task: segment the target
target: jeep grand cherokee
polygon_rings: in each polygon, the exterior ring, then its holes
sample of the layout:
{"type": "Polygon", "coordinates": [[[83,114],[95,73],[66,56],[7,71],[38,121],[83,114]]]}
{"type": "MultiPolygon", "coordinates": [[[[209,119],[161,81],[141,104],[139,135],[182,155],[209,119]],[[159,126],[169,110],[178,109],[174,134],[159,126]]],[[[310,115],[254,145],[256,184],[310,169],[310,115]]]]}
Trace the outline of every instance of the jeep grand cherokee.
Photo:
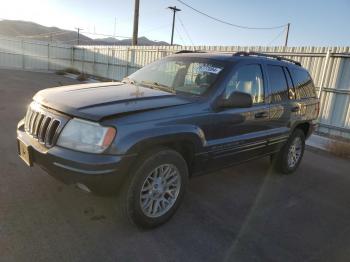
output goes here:
{"type": "Polygon", "coordinates": [[[82,189],[104,194],[119,193],[119,204],[125,215],[138,226],[153,227],[165,222],[174,214],[183,197],[190,177],[245,161],[270,155],[272,164],[282,173],[293,173],[300,163],[304,152],[305,140],[314,131],[320,103],[316,97],[313,82],[308,72],[297,62],[279,57],[257,53],[247,53],[243,52],[232,54],[196,52],[183,51],[150,64],[132,74],[120,82],[85,84],[45,89],[35,95],[24,119],[19,122],[17,132],[19,155],[30,166],[36,164],[58,179],[68,184],[76,184],[82,189]]]}

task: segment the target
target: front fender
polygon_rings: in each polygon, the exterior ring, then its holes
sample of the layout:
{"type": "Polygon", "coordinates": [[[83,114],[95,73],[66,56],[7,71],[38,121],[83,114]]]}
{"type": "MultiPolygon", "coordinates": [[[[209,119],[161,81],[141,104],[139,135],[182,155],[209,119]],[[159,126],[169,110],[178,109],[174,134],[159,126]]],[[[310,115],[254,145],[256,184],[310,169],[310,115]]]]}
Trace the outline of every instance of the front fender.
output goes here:
{"type": "Polygon", "coordinates": [[[194,147],[195,152],[201,152],[203,148],[206,144],[206,141],[204,133],[199,127],[191,125],[180,125],[176,125],[170,126],[151,127],[153,128],[131,131],[129,130],[123,134],[121,129],[117,134],[117,138],[116,139],[111,150],[111,153],[116,154],[136,154],[146,148],[153,146],[176,142],[186,142],[191,143],[194,147]],[[118,136],[119,132],[121,136],[118,136]]]}

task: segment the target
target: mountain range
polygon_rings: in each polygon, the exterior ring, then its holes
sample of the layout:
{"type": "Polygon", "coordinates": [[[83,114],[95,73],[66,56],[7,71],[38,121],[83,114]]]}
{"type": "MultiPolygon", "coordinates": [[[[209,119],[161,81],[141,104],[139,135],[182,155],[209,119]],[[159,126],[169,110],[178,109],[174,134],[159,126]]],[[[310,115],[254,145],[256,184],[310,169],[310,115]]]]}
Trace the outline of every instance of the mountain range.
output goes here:
{"type": "MultiPolygon", "coordinates": [[[[69,30],[61,29],[57,27],[47,27],[33,22],[16,20],[0,20],[0,36],[11,37],[19,37],[23,39],[34,40],[57,43],[74,44],[78,44],[78,36],[77,31],[73,31],[69,30]]],[[[86,36],[87,35],[79,34],[79,43],[82,45],[131,45],[131,39],[124,39],[122,40],[111,37],[94,39],[86,36]]],[[[151,40],[143,36],[138,38],[138,45],[151,46],[170,45],[166,42],[162,41],[155,41],[151,40]]]]}

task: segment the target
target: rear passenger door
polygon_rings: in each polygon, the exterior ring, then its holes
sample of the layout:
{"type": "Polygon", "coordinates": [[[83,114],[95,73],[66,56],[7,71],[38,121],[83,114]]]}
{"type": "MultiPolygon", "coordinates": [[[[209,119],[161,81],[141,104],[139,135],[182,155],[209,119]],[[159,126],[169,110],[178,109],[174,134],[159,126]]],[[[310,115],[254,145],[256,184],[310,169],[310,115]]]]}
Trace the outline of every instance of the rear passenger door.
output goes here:
{"type": "Polygon", "coordinates": [[[279,149],[287,139],[288,138],[291,126],[291,119],[294,112],[299,110],[298,104],[292,99],[291,99],[294,94],[293,89],[292,83],[289,75],[285,67],[278,64],[265,64],[265,70],[267,74],[268,83],[270,94],[268,99],[270,104],[269,117],[269,124],[273,130],[273,134],[269,139],[269,143],[272,151],[279,149]]]}

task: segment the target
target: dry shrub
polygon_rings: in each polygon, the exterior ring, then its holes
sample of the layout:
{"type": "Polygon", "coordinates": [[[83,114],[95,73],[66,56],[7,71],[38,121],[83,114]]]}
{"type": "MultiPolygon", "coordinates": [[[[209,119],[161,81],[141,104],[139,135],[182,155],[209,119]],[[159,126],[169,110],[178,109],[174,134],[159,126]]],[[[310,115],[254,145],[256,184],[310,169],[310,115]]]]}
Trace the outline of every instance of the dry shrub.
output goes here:
{"type": "Polygon", "coordinates": [[[97,76],[93,78],[95,78],[95,79],[101,82],[111,82],[112,80],[108,78],[97,76]]]}
{"type": "Polygon", "coordinates": [[[78,70],[74,68],[68,67],[70,68],[66,68],[65,71],[66,73],[75,74],[77,75],[80,74],[79,70],[78,70]]]}
{"type": "Polygon", "coordinates": [[[328,143],[327,148],[331,153],[337,156],[342,157],[350,158],[350,143],[348,142],[336,141],[332,141],[328,143]]]}
{"type": "Polygon", "coordinates": [[[83,74],[78,75],[77,78],[78,81],[84,81],[88,80],[88,76],[87,75],[82,73],[83,74]]]}
{"type": "Polygon", "coordinates": [[[56,73],[58,75],[64,75],[67,73],[63,70],[57,70],[56,73]]]}

